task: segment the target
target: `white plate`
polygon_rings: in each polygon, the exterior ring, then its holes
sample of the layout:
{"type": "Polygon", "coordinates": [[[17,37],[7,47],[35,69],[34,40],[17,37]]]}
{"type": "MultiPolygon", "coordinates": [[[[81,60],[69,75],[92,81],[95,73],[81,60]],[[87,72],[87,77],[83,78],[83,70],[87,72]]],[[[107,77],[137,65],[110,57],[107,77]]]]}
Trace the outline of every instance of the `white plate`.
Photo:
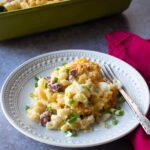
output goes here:
{"type": "Polygon", "coordinates": [[[123,105],[126,114],[122,117],[118,117],[119,123],[115,126],[111,126],[111,128],[107,129],[100,127],[100,125],[96,125],[93,132],[87,133],[81,133],[76,137],[66,137],[64,133],[59,131],[51,131],[44,128],[28,119],[25,110],[25,105],[29,105],[35,101],[29,98],[29,93],[34,90],[34,76],[45,76],[49,75],[50,71],[55,67],[65,62],[69,62],[77,58],[81,57],[85,57],[100,64],[104,62],[110,64],[114,71],[123,83],[126,89],[129,94],[136,102],[144,113],[145,114],[147,113],[149,106],[149,91],[147,85],[141,75],[134,69],[130,66],[124,62],[120,60],[109,55],[97,52],[82,50],[68,50],[66,51],[60,51],[48,53],[31,59],[25,62],[9,75],[4,84],[2,88],[1,95],[2,100],[1,104],[3,112],[10,123],[18,130],[25,135],[35,140],[45,143],[58,146],[67,147],[88,147],[92,146],[99,145],[113,141],[124,136],[130,132],[138,126],[138,122],[133,113],[125,102],[123,105]]]}

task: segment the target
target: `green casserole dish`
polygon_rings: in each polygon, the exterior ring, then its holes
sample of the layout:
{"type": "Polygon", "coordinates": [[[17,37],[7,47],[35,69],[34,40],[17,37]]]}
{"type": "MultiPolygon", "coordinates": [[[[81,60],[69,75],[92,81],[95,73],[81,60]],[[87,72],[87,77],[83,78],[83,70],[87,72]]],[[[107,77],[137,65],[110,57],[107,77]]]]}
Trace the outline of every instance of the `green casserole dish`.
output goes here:
{"type": "Polygon", "coordinates": [[[26,9],[17,10],[9,12],[4,12],[0,13],[0,41],[10,39],[27,35],[52,29],[54,29],[80,23],[99,18],[115,14],[120,13],[126,9],[127,9],[131,1],[132,0],[66,0],[68,1],[64,1],[57,3],[44,5],[26,9]]]}

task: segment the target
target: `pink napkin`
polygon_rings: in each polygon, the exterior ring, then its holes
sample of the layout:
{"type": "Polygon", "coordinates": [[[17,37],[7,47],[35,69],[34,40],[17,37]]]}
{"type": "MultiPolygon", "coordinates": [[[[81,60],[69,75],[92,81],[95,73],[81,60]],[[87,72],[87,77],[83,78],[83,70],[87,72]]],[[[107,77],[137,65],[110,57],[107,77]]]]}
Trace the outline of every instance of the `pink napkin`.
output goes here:
{"type": "MultiPolygon", "coordinates": [[[[113,32],[106,35],[106,38],[108,41],[109,54],[119,58],[125,61],[131,65],[139,71],[145,79],[150,89],[150,40],[146,40],[134,34],[130,33],[120,30],[113,32]]],[[[139,126],[135,131],[131,133],[130,138],[131,141],[135,150],[150,150],[150,136],[146,135],[143,129],[139,126]]],[[[150,120],[150,109],[147,115],[147,116],[150,120]]]]}

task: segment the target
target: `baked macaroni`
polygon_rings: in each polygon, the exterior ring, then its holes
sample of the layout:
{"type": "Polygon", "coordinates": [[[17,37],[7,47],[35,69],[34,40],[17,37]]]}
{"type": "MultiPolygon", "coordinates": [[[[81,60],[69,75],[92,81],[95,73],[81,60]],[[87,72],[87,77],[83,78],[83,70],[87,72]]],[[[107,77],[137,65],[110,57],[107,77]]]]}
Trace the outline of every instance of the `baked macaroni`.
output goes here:
{"type": "Polygon", "coordinates": [[[57,3],[63,1],[67,1],[65,0],[2,0],[4,1],[0,2],[0,11],[10,11],[19,9],[23,9],[30,8],[36,6],[38,6],[46,4],[50,4],[57,3]]]}
{"type": "Polygon", "coordinates": [[[102,117],[104,111],[107,111],[113,108],[117,105],[118,94],[118,90],[116,84],[108,82],[102,75],[100,66],[96,63],[92,62],[85,58],[80,58],[71,62],[55,68],[50,77],[42,77],[36,78],[36,87],[33,93],[30,95],[35,101],[34,105],[27,110],[28,117],[34,121],[38,122],[43,126],[51,130],[72,131],[89,130],[93,124],[100,122],[100,118],[102,117]]]}

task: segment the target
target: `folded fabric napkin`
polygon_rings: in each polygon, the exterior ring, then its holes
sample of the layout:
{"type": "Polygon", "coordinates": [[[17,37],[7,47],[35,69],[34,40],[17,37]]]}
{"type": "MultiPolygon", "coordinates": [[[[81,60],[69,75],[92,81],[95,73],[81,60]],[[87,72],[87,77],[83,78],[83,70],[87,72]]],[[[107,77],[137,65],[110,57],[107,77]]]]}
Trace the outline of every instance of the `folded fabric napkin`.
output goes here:
{"type": "MultiPolygon", "coordinates": [[[[106,35],[106,39],[108,40],[108,49],[109,47],[108,53],[125,61],[131,65],[139,71],[145,79],[150,89],[150,40],[146,40],[134,34],[120,30],[113,32],[106,35]]],[[[146,135],[146,134],[142,128],[142,127],[139,126],[135,131],[131,133],[130,138],[131,141],[135,150],[150,150],[150,136],[146,135]]],[[[147,115],[147,116],[150,120],[150,109],[147,115]]]]}

